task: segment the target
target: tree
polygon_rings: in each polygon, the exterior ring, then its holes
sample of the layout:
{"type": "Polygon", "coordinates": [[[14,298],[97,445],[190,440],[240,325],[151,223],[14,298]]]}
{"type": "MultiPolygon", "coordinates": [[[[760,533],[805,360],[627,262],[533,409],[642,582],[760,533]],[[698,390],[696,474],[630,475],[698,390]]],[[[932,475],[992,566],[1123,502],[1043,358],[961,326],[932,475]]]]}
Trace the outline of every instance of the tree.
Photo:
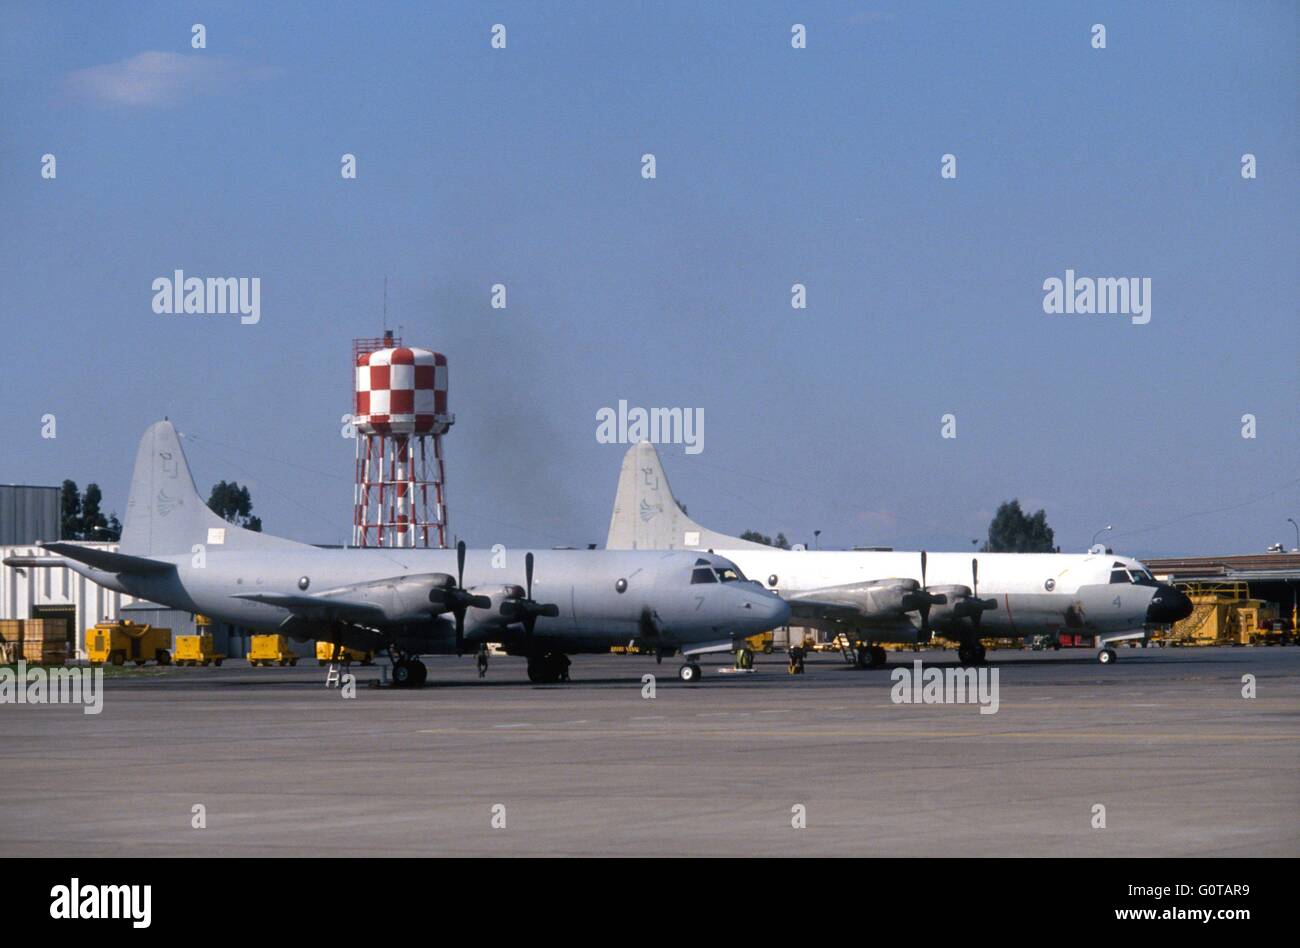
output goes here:
{"type": "Polygon", "coordinates": [[[1031,516],[1026,516],[1017,499],[1000,505],[989,527],[988,538],[981,552],[1054,552],[1054,532],[1046,522],[1045,510],[1040,509],[1031,516]]]}
{"type": "Polygon", "coordinates": [[[103,533],[108,524],[100,508],[102,500],[102,492],[96,483],[89,483],[82,496],[81,507],[81,527],[83,539],[96,539],[103,538],[103,533]]]}
{"type": "Polygon", "coordinates": [[[89,483],[83,492],[79,492],[75,482],[69,479],[63,481],[61,492],[61,537],[66,540],[115,541],[120,538],[121,526],[114,514],[106,519],[101,510],[102,492],[96,483],[89,483]]]}
{"type": "Polygon", "coordinates": [[[263,527],[259,517],[251,515],[252,503],[248,489],[233,481],[228,483],[223,480],[213,487],[208,503],[210,509],[225,520],[255,532],[260,532],[263,527]]]}
{"type": "Polygon", "coordinates": [[[783,533],[778,533],[775,541],[769,536],[764,535],[756,531],[748,530],[741,534],[740,538],[744,540],[763,544],[785,550],[791,549],[789,542],[783,533]]]}
{"type": "Polygon", "coordinates": [[[62,484],[61,493],[61,537],[68,540],[79,539],[81,534],[81,499],[76,483],[69,479],[65,479],[62,484]]]}

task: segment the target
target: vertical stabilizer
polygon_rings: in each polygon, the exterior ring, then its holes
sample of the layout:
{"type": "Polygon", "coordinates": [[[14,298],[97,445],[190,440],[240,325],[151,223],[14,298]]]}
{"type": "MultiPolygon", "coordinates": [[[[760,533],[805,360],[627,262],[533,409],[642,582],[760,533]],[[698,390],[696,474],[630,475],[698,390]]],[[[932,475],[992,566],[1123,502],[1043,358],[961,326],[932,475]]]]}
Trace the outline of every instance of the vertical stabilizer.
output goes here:
{"type": "Polygon", "coordinates": [[[163,420],[150,426],[143,435],[138,449],[119,549],[122,554],[148,557],[190,553],[195,545],[204,545],[207,550],[234,549],[242,550],[302,547],[296,542],[244,529],[226,521],[211,511],[198,493],[175,428],[169,420],[163,420]]]}
{"type": "Polygon", "coordinates": [[[673,495],[654,444],[642,441],[631,446],[624,456],[606,545],[607,549],[665,550],[670,549],[708,549],[721,550],[751,548],[766,549],[763,545],[708,530],[692,520],[681,508],[673,495]]]}

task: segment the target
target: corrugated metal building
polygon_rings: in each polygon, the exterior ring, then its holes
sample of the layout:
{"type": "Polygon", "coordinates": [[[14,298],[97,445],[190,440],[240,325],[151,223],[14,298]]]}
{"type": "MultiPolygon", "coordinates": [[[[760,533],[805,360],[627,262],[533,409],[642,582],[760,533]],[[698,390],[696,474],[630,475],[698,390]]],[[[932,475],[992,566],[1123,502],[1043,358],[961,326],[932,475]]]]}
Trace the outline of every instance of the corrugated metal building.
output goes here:
{"type": "Polygon", "coordinates": [[[18,485],[0,485],[0,547],[59,540],[61,529],[61,487],[18,485]]]}
{"type": "MultiPolygon", "coordinates": [[[[86,579],[67,567],[31,568],[0,566],[0,619],[50,618],[67,620],[69,628],[69,657],[85,659],[86,630],[103,621],[126,620],[172,629],[173,636],[196,632],[195,619],[190,613],[115,592],[86,579]]],[[[214,621],[209,627],[217,651],[232,657],[243,658],[250,645],[248,630],[214,621]]],[[[37,546],[0,546],[0,560],[12,556],[53,556],[49,551],[37,546]]],[[[301,656],[314,655],[314,643],[291,643],[291,649],[301,656]]],[[[118,543],[82,543],[82,545],[116,552],[118,543]]]]}
{"type": "MultiPolygon", "coordinates": [[[[123,602],[133,602],[133,598],[107,589],[64,567],[50,568],[17,568],[0,566],[0,618],[9,619],[43,618],[68,620],[69,624],[69,653],[71,657],[85,657],[85,630],[101,621],[118,619],[123,602]]],[[[0,547],[0,559],[11,556],[49,556],[54,554],[40,547],[20,545],[0,547]]],[[[115,551],[117,543],[94,543],[85,545],[115,551]]]]}

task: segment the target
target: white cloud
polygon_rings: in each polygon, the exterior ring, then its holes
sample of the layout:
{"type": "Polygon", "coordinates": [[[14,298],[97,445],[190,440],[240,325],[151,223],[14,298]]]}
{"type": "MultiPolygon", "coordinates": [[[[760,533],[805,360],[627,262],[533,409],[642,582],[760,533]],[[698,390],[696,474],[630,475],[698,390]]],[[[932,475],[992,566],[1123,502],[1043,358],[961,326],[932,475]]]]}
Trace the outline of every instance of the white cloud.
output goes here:
{"type": "Polygon", "coordinates": [[[132,107],[158,107],[175,105],[195,95],[216,93],[244,82],[268,78],[275,71],[269,67],[257,66],[201,52],[188,54],[154,51],[147,51],[118,62],[75,70],[66,77],[67,88],[77,98],[95,103],[132,107]]]}

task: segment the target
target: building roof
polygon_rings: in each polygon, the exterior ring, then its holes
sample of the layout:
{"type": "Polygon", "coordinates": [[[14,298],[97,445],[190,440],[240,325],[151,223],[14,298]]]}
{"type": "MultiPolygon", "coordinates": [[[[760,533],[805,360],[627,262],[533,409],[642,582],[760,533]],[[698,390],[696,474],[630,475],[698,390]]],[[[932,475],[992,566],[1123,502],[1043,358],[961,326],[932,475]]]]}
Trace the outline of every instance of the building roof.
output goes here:
{"type": "Polygon", "coordinates": [[[1182,557],[1142,560],[1155,574],[1168,575],[1178,579],[1300,580],[1300,553],[1266,553],[1239,555],[1182,557]]]}

